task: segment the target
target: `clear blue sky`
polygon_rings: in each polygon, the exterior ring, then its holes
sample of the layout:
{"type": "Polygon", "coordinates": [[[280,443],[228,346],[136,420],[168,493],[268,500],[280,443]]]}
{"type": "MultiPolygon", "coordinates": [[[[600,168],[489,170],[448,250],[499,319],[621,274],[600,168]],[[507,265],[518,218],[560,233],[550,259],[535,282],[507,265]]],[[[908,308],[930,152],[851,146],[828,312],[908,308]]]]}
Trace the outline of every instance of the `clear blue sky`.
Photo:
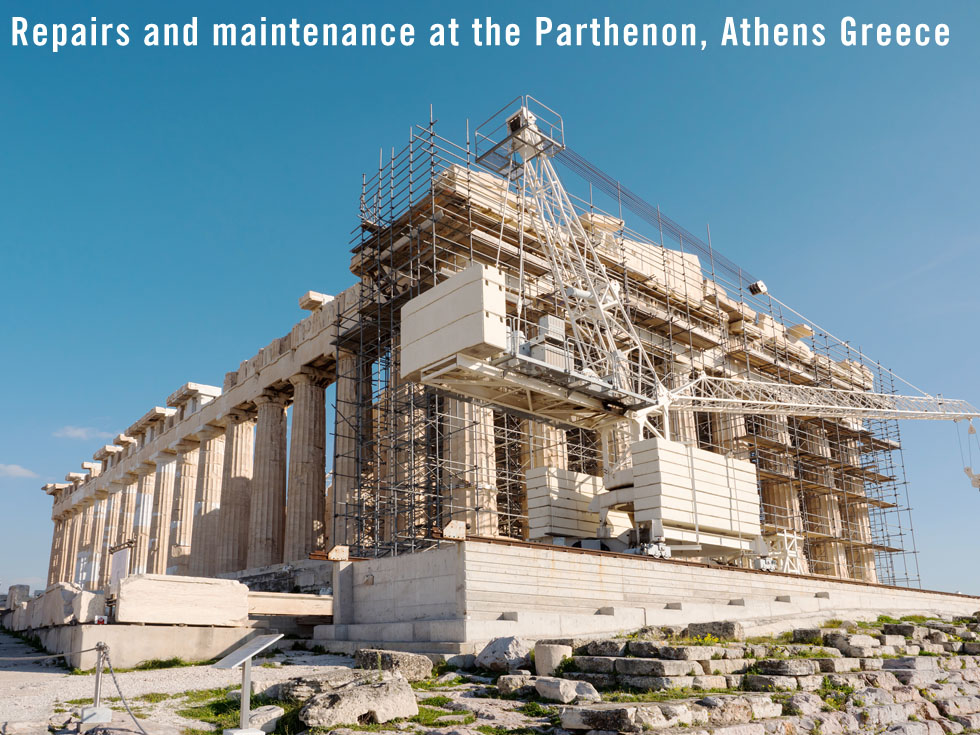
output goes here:
{"type": "MultiPolygon", "coordinates": [[[[36,2],[5,0],[0,22],[0,377],[5,393],[0,410],[0,588],[19,581],[41,584],[48,556],[50,500],[38,488],[77,468],[98,447],[187,380],[221,385],[223,374],[302,318],[296,299],[308,289],[334,293],[349,284],[347,240],[356,221],[360,174],[376,165],[378,149],[404,143],[410,123],[426,120],[432,102],[444,133],[462,137],[467,116],[477,122],[518,93],[529,92],[564,114],[568,143],[696,233],[710,223],[715,248],[767,282],[775,295],[926,390],[979,401],[977,324],[979,256],[980,4],[973,2],[669,2],[623,3],[502,3],[147,2],[36,2]],[[486,12],[523,25],[526,39],[519,48],[359,49],[68,48],[61,50],[10,48],[10,15],[46,22],[88,20],[142,24],[200,17],[203,42],[210,22],[273,19],[411,21],[421,28],[455,14],[463,23],[486,12]],[[528,41],[534,14],[574,23],[607,11],[620,22],[696,22],[708,49],[537,49],[528,41]],[[719,48],[726,14],[760,15],[766,21],[825,23],[829,40],[823,48],[719,48]],[[836,26],[847,13],[863,21],[949,23],[952,40],[947,48],[842,48],[836,26]]],[[[924,586],[980,593],[977,524],[980,496],[963,474],[953,425],[912,421],[903,427],[924,586]]]]}

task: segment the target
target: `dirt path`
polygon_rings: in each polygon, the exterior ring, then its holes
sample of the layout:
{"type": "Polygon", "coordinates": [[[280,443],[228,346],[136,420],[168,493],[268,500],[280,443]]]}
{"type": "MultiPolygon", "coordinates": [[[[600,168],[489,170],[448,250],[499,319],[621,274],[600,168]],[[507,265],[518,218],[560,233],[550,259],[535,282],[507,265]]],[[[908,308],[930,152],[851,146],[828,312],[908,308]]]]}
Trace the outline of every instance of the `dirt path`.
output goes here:
{"type": "MultiPolygon", "coordinates": [[[[94,692],[94,675],[71,675],[56,662],[30,661],[27,657],[43,655],[17,639],[0,631],[0,658],[21,658],[21,661],[0,661],[0,721],[44,721],[67,702],[92,697],[94,692]]],[[[182,692],[227,687],[240,683],[241,670],[218,670],[205,665],[177,668],[121,673],[116,676],[127,699],[151,693],[173,694],[182,692]]],[[[257,686],[267,686],[285,679],[323,671],[325,667],[349,667],[353,665],[351,658],[291,651],[258,661],[252,673],[257,686]]],[[[108,675],[103,684],[104,697],[115,697],[119,694],[108,675]]]]}

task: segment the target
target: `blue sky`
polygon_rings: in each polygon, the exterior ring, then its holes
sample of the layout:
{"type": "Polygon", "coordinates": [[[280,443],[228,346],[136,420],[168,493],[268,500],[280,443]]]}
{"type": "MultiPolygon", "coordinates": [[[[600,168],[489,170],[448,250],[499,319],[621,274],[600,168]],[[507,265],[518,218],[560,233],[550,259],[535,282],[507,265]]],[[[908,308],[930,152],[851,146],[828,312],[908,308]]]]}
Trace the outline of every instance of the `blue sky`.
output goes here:
{"type": "MultiPolygon", "coordinates": [[[[481,120],[515,95],[529,92],[563,114],[570,145],[696,233],[710,223],[714,247],[768,283],[776,296],[926,390],[980,401],[976,378],[980,195],[980,5],[974,2],[867,2],[429,3],[359,3],[273,2],[5,2],[0,20],[0,378],[6,390],[0,415],[0,588],[21,580],[40,584],[47,565],[50,501],[38,488],[76,469],[94,450],[187,380],[221,385],[222,375],[302,318],[296,299],[308,289],[335,293],[350,283],[347,241],[356,221],[360,176],[376,165],[379,147],[401,146],[411,123],[425,121],[432,103],[443,134],[462,138],[466,119],[481,120]],[[455,15],[464,25],[482,14],[523,25],[526,41],[516,48],[360,49],[67,48],[59,52],[9,47],[10,15],[41,22],[159,22],[185,22],[196,13],[205,32],[211,22],[299,18],[315,21],[411,21],[421,28],[455,15]],[[528,43],[535,14],[577,23],[606,12],[620,22],[695,22],[708,49],[539,49],[528,43]],[[829,40],[823,48],[719,48],[724,17],[735,12],[773,22],[824,22],[829,40]],[[862,22],[948,23],[952,40],[946,48],[842,48],[836,37],[840,17],[850,14],[862,22]]],[[[902,426],[924,587],[980,593],[976,524],[980,497],[963,475],[955,427],[945,423],[911,422],[902,426]]]]}

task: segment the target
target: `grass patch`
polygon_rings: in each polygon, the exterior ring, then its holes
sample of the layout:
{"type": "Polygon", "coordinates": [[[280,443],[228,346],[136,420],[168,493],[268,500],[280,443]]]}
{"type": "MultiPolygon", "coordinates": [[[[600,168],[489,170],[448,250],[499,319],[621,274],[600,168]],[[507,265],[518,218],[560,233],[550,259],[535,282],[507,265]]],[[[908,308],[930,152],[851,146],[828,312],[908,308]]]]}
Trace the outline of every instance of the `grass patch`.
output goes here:
{"type": "Polygon", "coordinates": [[[730,689],[695,689],[684,687],[656,691],[629,689],[610,692],[603,692],[603,700],[609,702],[662,702],[683,699],[700,698],[708,694],[739,694],[739,691],[730,689]]]}
{"type": "Polygon", "coordinates": [[[419,704],[431,707],[437,707],[446,708],[453,700],[449,697],[440,695],[426,698],[419,701],[419,704]]]}
{"type": "Polygon", "coordinates": [[[180,695],[174,695],[163,693],[146,693],[148,694],[139,695],[132,698],[135,700],[151,703],[157,703],[180,695]]]}
{"type": "MultiPolygon", "coordinates": [[[[211,725],[213,729],[209,730],[193,728],[185,728],[182,735],[203,735],[207,733],[221,732],[225,728],[238,728],[240,717],[240,702],[227,698],[228,689],[212,689],[185,693],[184,697],[189,702],[197,702],[192,706],[177,710],[176,714],[182,717],[211,725]]],[[[303,705],[297,702],[276,700],[262,696],[252,696],[250,705],[253,710],[258,707],[269,705],[275,705],[283,708],[284,714],[280,719],[274,732],[275,735],[296,735],[310,729],[299,720],[299,712],[303,705]]]]}
{"type": "Polygon", "coordinates": [[[201,690],[194,690],[182,693],[176,696],[184,699],[186,703],[205,703],[218,698],[225,698],[228,692],[236,687],[226,687],[224,688],[217,688],[201,690]]]}
{"type": "Polygon", "coordinates": [[[838,711],[842,709],[850,696],[854,691],[854,687],[846,684],[833,684],[829,677],[824,677],[821,686],[815,693],[823,699],[825,703],[825,709],[832,711],[838,711]]]}
{"type": "Polygon", "coordinates": [[[916,624],[920,624],[932,619],[930,617],[922,615],[905,615],[900,618],[900,622],[906,622],[916,624]]]}
{"type": "Polygon", "coordinates": [[[515,711],[532,718],[544,718],[548,720],[553,727],[560,727],[560,719],[557,708],[552,706],[547,706],[535,701],[530,701],[515,709],[515,711]]]}

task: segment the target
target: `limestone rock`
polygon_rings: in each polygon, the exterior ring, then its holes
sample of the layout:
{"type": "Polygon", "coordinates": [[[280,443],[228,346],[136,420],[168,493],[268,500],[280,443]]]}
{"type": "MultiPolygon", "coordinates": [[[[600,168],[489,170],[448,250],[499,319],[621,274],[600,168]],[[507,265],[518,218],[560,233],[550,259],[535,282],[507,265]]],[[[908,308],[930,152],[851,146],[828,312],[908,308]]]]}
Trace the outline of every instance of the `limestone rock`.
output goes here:
{"type": "Polygon", "coordinates": [[[566,704],[576,701],[583,702],[601,702],[601,697],[594,687],[587,682],[570,680],[551,677],[538,677],[535,682],[535,688],[539,696],[545,699],[566,704]]]}
{"type": "MultiPolygon", "coordinates": [[[[321,693],[332,691],[337,688],[360,678],[366,681],[367,672],[353,670],[345,668],[326,670],[324,673],[289,679],[280,683],[274,695],[280,699],[299,702],[304,702],[321,693]]],[[[382,679],[387,680],[393,676],[389,672],[384,672],[382,679]]],[[[378,678],[375,674],[374,679],[378,678]]]]}
{"type": "MultiPolygon", "coordinates": [[[[588,656],[617,657],[624,656],[626,649],[627,641],[622,639],[602,639],[590,641],[584,646],[584,651],[588,656]]],[[[631,641],[632,644],[638,641],[631,641]]]]}
{"type": "Polygon", "coordinates": [[[534,663],[537,676],[552,676],[564,659],[570,658],[572,654],[572,650],[571,646],[561,645],[552,645],[537,643],[534,649],[534,663]]]}
{"type": "Polygon", "coordinates": [[[367,670],[381,670],[397,672],[401,674],[410,682],[420,681],[430,678],[432,671],[432,661],[424,655],[404,652],[374,649],[360,649],[355,652],[355,661],[360,668],[367,670]]]}
{"type": "Polygon", "coordinates": [[[763,674],[786,676],[806,676],[814,674],[820,671],[820,666],[816,661],[808,659],[768,659],[757,662],[757,666],[763,674]]]}
{"type": "Polygon", "coordinates": [[[708,722],[715,726],[747,723],[753,719],[753,712],[750,703],[744,697],[732,697],[710,696],[698,700],[697,704],[708,709],[708,722]]]}
{"type": "Polygon", "coordinates": [[[48,723],[41,721],[9,721],[0,723],[0,732],[3,735],[45,735],[48,731],[48,723]]]}
{"type": "Polygon", "coordinates": [[[525,641],[519,638],[511,636],[492,639],[476,658],[476,663],[478,667],[494,671],[501,671],[505,672],[525,667],[529,664],[530,645],[525,641]]]}
{"type": "Polygon", "coordinates": [[[617,706],[605,708],[579,707],[566,707],[561,709],[559,713],[562,728],[569,730],[582,730],[620,732],[639,732],[644,728],[638,715],[638,708],[634,706],[617,706]]]}
{"type": "Polygon", "coordinates": [[[511,695],[524,696],[531,693],[534,689],[534,677],[527,675],[503,675],[498,678],[497,683],[497,687],[501,694],[507,696],[511,695]]]}
{"type": "Polygon", "coordinates": [[[266,733],[270,733],[274,731],[280,719],[285,713],[283,708],[273,705],[268,705],[252,709],[249,720],[249,727],[261,730],[266,733]]]}
{"type": "Polygon", "coordinates": [[[825,703],[819,696],[809,693],[798,693],[791,696],[787,703],[787,707],[790,713],[811,716],[819,714],[822,710],[825,703]]]}
{"type": "Polygon", "coordinates": [[[743,626],[738,621],[714,621],[716,622],[698,623],[692,623],[688,625],[687,634],[690,637],[698,637],[707,635],[711,635],[722,640],[734,640],[741,641],[745,640],[745,634],[743,626]]]}
{"type": "Polygon", "coordinates": [[[415,717],[419,712],[413,690],[403,677],[396,675],[379,682],[356,680],[313,696],[300,711],[299,718],[303,723],[312,727],[334,727],[344,724],[384,723],[397,718],[415,717]]]}

